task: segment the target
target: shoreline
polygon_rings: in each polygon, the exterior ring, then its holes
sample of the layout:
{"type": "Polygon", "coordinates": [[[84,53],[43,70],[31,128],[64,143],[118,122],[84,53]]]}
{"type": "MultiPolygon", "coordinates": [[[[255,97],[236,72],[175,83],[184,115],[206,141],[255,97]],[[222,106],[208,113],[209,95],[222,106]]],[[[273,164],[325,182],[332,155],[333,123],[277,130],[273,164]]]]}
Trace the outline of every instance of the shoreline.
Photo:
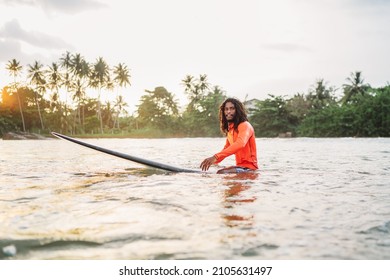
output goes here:
{"type": "MultiPolygon", "coordinates": [[[[224,138],[224,135],[218,136],[187,136],[179,134],[167,134],[157,133],[153,134],[149,133],[144,133],[133,133],[113,134],[109,133],[105,134],[63,134],[72,138],[89,139],[163,139],[174,138],[178,139],[183,138],[224,138]]],[[[6,141],[9,140],[42,140],[59,139],[51,134],[46,133],[42,134],[26,132],[8,132],[4,133],[1,139],[6,141]]],[[[286,137],[282,135],[280,135],[273,137],[255,137],[258,139],[264,138],[267,139],[286,139],[309,138],[321,139],[330,138],[349,138],[353,139],[366,138],[389,138],[387,137],[304,137],[290,136],[286,137]]]]}
{"type": "MultiPolygon", "coordinates": [[[[60,133],[73,138],[88,139],[108,139],[112,138],[121,139],[156,139],[179,138],[198,138],[203,136],[196,137],[192,137],[186,136],[182,134],[172,134],[154,133],[150,133],[146,132],[146,133],[139,132],[137,133],[126,133],[116,134],[112,133],[100,134],[68,134],[60,133]]],[[[39,133],[21,132],[8,132],[4,133],[1,139],[4,140],[37,140],[54,139],[58,138],[49,133],[37,134],[39,133]]],[[[220,135],[222,136],[208,137],[211,138],[218,138],[224,136],[220,135]]]]}

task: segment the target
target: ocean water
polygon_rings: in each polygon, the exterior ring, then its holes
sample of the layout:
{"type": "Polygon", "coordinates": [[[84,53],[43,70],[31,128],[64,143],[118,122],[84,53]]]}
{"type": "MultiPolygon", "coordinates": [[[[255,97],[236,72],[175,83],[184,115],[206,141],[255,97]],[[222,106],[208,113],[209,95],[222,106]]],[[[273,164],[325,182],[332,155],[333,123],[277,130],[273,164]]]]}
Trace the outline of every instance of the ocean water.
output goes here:
{"type": "MultiPolygon", "coordinates": [[[[234,158],[228,158],[218,167],[212,167],[209,173],[171,173],[145,167],[138,164],[97,152],[63,140],[46,140],[0,141],[0,259],[176,259],[269,259],[273,260],[306,259],[390,259],[390,139],[379,138],[371,139],[357,138],[313,139],[309,138],[269,139],[258,138],[257,142],[260,171],[256,174],[237,174],[223,175],[215,174],[216,169],[234,164],[234,158]]],[[[202,160],[220,150],[226,141],[222,138],[193,138],[189,139],[86,139],[87,142],[125,153],[172,165],[196,169],[202,160]]]]}

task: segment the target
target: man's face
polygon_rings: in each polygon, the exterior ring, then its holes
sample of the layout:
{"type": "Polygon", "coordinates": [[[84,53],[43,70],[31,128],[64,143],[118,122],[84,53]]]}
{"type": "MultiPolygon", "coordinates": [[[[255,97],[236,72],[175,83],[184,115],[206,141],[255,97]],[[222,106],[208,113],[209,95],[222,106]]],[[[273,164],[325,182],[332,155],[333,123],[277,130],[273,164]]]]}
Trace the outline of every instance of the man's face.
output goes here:
{"type": "Polygon", "coordinates": [[[229,102],[228,101],[225,105],[224,110],[224,114],[228,122],[233,122],[233,121],[235,117],[236,112],[235,105],[233,103],[229,102]]]}

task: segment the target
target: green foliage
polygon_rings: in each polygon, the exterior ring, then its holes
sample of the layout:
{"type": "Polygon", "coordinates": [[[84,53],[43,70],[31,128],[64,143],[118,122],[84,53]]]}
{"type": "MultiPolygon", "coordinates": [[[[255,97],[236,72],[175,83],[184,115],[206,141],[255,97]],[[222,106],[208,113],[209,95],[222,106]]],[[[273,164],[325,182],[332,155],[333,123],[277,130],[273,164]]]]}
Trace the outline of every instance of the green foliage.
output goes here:
{"type": "Polygon", "coordinates": [[[278,136],[279,133],[290,132],[294,130],[294,122],[296,122],[296,118],[288,111],[287,102],[283,97],[277,96],[269,95],[270,97],[262,101],[258,102],[253,110],[251,110],[251,114],[250,121],[251,121],[256,133],[256,136],[263,137],[273,137],[278,136]]]}
{"type": "Polygon", "coordinates": [[[375,90],[372,94],[366,94],[354,97],[354,102],[345,103],[338,105],[329,106],[321,110],[313,111],[308,117],[304,119],[298,130],[298,136],[319,137],[390,137],[390,86],[387,87],[375,90]]]}
{"type": "Polygon", "coordinates": [[[349,123],[345,117],[351,115],[346,111],[341,111],[337,105],[333,105],[325,108],[321,110],[312,110],[310,113],[302,122],[297,128],[297,136],[316,137],[327,137],[340,135],[343,129],[346,134],[348,130],[349,123]],[[346,121],[347,121],[345,126],[341,125],[346,121]]]}
{"type": "Polygon", "coordinates": [[[187,136],[198,137],[204,136],[211,137],[220,136],[221,134],[219,127],[219,109],[220,105],[226,98],[225,92],[219,87],[215,85],[210,91],[210,84],[208,83],[206,75],[200,75],[200,79],[195,79],[191,76],[189,76],[184,80],[186,93],[189,97],[189,103],[183,115],[183,130],[187,136]]]}
{"type": "Polygon", "coordinates": [[[9,108],[8,109],[4,109],[0,107],[0,135],[2,135],[9,131],[14,131],[18,130],[15,121],[11,112],[9,108]]]}
{"type": "Polygon", "coordinates": [[[385,137],[390,137],[390,87],[388,86],[383,88],[380,88],[372,92],[372,94],[358,97],[355,104],[349,105],[354,109],[355,113],[355,118],[354,122],[356,127],[356,136],[361,136],[376,137],[380,136],[385,137]]]}
{"type": "Polygon", "coordinates": [[[140,104],[137,111],[139,118],[139,124],[140,128],[145,128],[150,127],[159,130],[168,130],[174,132],[177,126],[177,120],[179,115],[177,102],[174,99],[174,95],[166,90],[164,87],[157,87],[152,91],[146,90],[147,95],[142,95],[140,104]]]}
{"type": "Polygon", "coordinates": [[[370,89],[370,85],[369,84],[365,84],[360,71],[357,71],[353,73],[346,79],[349,83],[343,85],[344,96],[343,96],[342,100],[341,100],[343,104],[345,104],[357,102],[358,98],[365,95],[368,90],[370,89]]]}
{"type": "Polygon", "coordinates": [[[319,110],[324,108],[330,105],[334,105],[336,103],[334,95],[335,89],[332,87],[327,87],[326,83],[323,79],[319,79],[314,86],[310,89],[308,94],[306,98],[310,105],[311,110],[312,109],[319,110]]]}
{"type": "Polygon", "coordinates": [[[293,123],[297,124],[301,122],[307,115],[311,109],[312,107],[312,103],[302,94],[296,94],[295,96],[288,100],[287,99],[286,108],[287,110],[291,116],[291,119],[296,121],[293,123]]]}
{"type": "Polygon", "coordinates": [[[98,133],[99,130],[98,130],[100,123],[100,122],[97,115],[93,115],[91,116],[87,116],[85,119],[84,124],[84,128],[85,132],[92,133],[98,133]]]}
{"type": "Polygon", "coordinates": [[[307,137],[390,137],[390,86],[376,89],[372,89],[363,84],[361,76],[357,75],[354,79],[350,79],[353,83],[352,87],[343,86],[350,89],[354,87],[354,94],[348,97],[347,100],[343,98],[340,103],[336,103],[333,87],[327,87],[323,80],[319,80],[309,91],[307,95],[299,94],[286,101],[283,97],[270,95],[270,98],[258,102],[254,110],[251,111],[251,122],[255,129],[257,136],[264,137],[274,137],[281,133],[290,132],[298,136],[307,137]]]}

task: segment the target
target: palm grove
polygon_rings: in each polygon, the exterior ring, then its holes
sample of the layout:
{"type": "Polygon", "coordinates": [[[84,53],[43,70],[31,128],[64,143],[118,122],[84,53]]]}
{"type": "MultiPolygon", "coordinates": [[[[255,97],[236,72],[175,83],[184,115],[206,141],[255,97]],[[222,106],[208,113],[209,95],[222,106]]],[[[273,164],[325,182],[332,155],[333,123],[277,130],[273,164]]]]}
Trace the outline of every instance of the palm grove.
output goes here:
{"type": "MultiPolygon", "coordinates": [[[[67,52],[58,61],[46,66],[37,61],[24,67],[15,58],[7,62],[6,69],[14,81],[2,89],[0,101],[0,134],[12,131],[26,131],[44,134],[53,131],[75,135],[120,135],[134,137],[207,137],[220,136],[218,124],[218,107],[227,96],[220,86],[209,84],[207,75],[192,76],[188,74],[181,82],[188,99],[185,109],[181,111],[174,95],[161,86],[151,90],[145,90],[145,94],[141,97],[136,113],[130,116],[126,111],[127,105],[123,97],[126,87],[131,86],[129,69],[123,62],[111,68],[101,56],[93,63],[88,63],[82,55],[67,52]],[[103,93],[112,95],[115,101],[102,103],[101,98],[103,93]],[[26,78],[22,79],[22,72],[27,72],[26,78]],[[96,97],[88,96],[93,92],[96,97]]],[[[336,89],[328,84],[322,79],[317,80],[307,93],[297,93],[292,97],[269,95],[267,99],[247,101],[250,119],[258,137],[273,137],[289,132],[295,136],[318,137],[390,137],[390,85],[378,88],[374,88],[364,82],[361,72],[354,72],[346,79],[346,83],[342,85],[342,97],[336,98],[336,89]]]]}

